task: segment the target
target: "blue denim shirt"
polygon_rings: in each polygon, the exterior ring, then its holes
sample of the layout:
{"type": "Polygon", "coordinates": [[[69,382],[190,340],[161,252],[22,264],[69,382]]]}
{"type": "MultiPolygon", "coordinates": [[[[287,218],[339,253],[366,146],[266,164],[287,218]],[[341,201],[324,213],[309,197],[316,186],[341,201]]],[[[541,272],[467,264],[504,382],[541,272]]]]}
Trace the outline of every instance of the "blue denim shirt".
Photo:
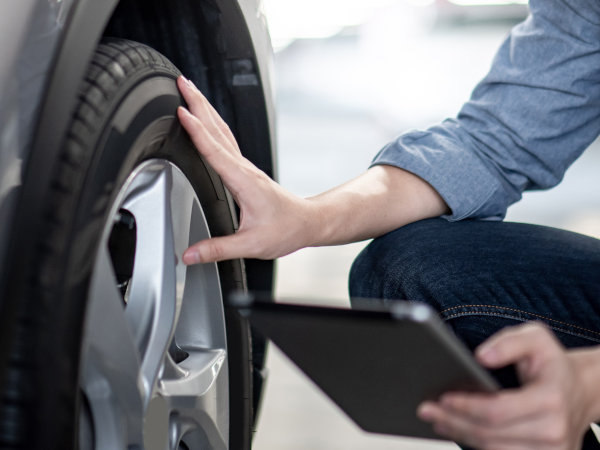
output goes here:
{"type": "Polygon", "coordinates": [[[475,88],[469,101],[464,105],[455,119],[449,119],[427,130],[406,133],[384,147],[373,160],[373,165],[386,164],[401,167],[419,176],[431,184],[445,200],[452,211],[449,219],[477,218],[502,219],[508,206],[519,200],[524,190],[547,189],[559,183],[570,164],[584,151],[600,132],[600,0],[530,0],[530,14],[524,22],[516,26],[499,49],[489,73],[475,88]]]}

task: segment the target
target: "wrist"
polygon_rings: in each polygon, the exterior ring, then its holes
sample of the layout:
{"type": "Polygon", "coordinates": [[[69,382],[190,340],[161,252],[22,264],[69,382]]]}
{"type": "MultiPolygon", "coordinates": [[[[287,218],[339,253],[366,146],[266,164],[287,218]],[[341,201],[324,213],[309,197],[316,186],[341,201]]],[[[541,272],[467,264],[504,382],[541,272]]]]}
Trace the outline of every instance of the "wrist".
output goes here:
{"type": "Polygon", "coordinates": [[[327,217],[327,206],[321,202],[319,196],[302,199],[304,203],[303,210],[305,219],[303,232],[304,236],[304,243],[303,247],[311,247],[325,245],[331,243],[332,225],[332,219],[327,217]]]}

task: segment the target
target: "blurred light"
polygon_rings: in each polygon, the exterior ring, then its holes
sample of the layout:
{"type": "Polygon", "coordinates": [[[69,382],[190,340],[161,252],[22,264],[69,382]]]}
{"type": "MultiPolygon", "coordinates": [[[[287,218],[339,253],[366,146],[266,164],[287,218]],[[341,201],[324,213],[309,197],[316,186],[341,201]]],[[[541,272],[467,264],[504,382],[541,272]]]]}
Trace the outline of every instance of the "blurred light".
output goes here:
{"type": "Polygon", "coordinates": [[[282,49],[295,39],[310,39],[325,38],[335,35],[345,28],[362,24],[375,9],[395,3],[399,0],[331,0],[327,1],[319,0],[263,0],[271,37],[275,50],[282,49]]]}
{"type": "Polygon", "coordinates": [[[423,6],[423,7],[432,5],[433,4],[435,0],[405,0],[405,3],[415,6],[423,6]]]}
{"type": "Polygon", "coordinates": [[[281,50],[297,39],[324,39],[335,35],[344,30],[363,24],[384,8],[405,5],[416,7],[434,7],[442,11],[453,9],[477,10],[484,6],[507,8],[527,6],[528,0],[301,0],[262,0],[267,19],[272,42],[275,51],[281,50]]]}
{"type": "Polygon", "coordinates": [[[489,5],[493,6],[498,5],[524,4],[528,4],[528,0],[447,0],[451,3],[461,6],[485,6],[489,5]]]}

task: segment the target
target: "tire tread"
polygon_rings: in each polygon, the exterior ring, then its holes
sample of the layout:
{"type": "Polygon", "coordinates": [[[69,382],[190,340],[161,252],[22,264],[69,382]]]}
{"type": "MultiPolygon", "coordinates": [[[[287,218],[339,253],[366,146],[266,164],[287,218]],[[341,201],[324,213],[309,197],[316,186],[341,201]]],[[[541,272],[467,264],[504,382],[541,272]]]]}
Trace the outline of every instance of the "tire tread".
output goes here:
{"type": "MultiPolygon", "coordinates": [[[[89,144],[98,132],[97,125],[102,122],[102,112],[107,113],[107,106],[127,80],[127,75],[139,70],[149,70],[159,66],[177,75],[179,71],[165,58],[150,58],[146,62],[138,49],[143,48],[146,55],[156,55],[142,44],[108,39],[99,45],[80,88],[71,125],[52,177],[43,215],[43,233],[36,237],[37,260],[32,268],[27,300],[19,308],[5,385],[0,388],[0,448],[7,450],[65,448],[61,445],[45,447],[38,442],[32,446],[31,423],[35,423],[37,397],[33,386],[40,382],[43,368],[39,366],[40,350],[36,344],[44,341],[44,335],[48,333],[47,319],[50,306],[62,279],[62,259],[69,245],[72,212],[76,206],[77,188],[85,174],[91,158],[89,144]]],[[[57,395],[63,399],[62,410],[70,409],[74,398],[63,389],[57,395]]],[[[63,424],[64,428],[71,426],[68,422],[63,424]]]]}

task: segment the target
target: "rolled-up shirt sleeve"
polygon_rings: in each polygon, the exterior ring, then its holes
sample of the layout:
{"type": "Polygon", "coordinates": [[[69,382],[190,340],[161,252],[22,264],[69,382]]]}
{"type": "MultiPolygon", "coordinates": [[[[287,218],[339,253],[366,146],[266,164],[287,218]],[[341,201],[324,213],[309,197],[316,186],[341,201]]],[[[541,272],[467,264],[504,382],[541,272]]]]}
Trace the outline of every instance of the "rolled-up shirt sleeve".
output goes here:
{"type": "Polygon", "coordinates": [[[475,88],[469,101],[463,106],[458,115],[426,130],[405,133],[384,147],[373,160],[373,165],[384,164],[400,167],[421,177],[437,190],[451,209],[450,220],[469,218],[503,219],[509,205],[519,200],[524,190],[551,188],[561,181],[566,170],[600,133],[600,2],[596,0],[531,0],[529,17],[513,29],[497,53],[489,73],[475,88]]]}

